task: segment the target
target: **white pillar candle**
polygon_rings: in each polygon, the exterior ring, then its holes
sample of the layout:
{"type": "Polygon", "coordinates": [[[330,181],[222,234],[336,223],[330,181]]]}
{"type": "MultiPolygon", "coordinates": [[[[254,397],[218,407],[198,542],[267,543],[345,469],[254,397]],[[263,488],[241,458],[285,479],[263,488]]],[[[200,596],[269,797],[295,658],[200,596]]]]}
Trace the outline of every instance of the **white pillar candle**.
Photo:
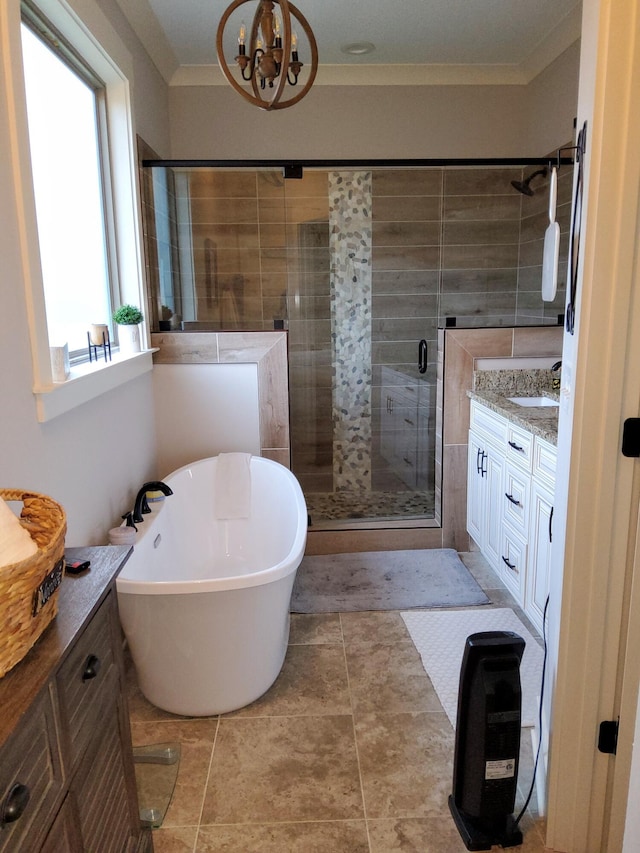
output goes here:
{"type": "Polygon", "coordinates": [[[66,342],[63,346],[50,346],[50,354],[52,373],[52,378],[54,382],[64,382],[67,378],[70,372],[68,345],[66,342]]]}

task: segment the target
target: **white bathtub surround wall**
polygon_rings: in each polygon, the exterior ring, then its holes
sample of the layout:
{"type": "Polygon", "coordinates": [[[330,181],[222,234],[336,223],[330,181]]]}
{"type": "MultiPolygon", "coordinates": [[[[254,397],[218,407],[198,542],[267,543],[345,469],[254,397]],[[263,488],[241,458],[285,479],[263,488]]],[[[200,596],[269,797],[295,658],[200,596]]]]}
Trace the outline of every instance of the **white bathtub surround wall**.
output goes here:
{"type": "MultiPolygon", "coordinates": [[[[152,335],[151,344],[154,349],[154,365],[174,366],[174,389],[180,388],[182,373],[180,366],[233,365],[235,369],[257,371],[257,389],[250,394],[249,410],[258,420],[257,449],[251,444],[239,444],[237,432],[232,444],[220,444],[213,450],[210,445],[212,432],[208,435],[209,447],[198,454],[181,429],[177,435],[181,436],[182,450],[188,455],[168,465],[166,450],[173,452],[177,436],[159,415],[157,421],[157,434],[159,443],[164,450],[159,451],[159,467],[163,470],[173,470],[189,461],[225,451],[249,451],[269,458],[289,467],[290,459],[287,342],[287,333],[279,331],[263,332],[222,332],[157,333],[152,335]]],[[[237,411],[233,400],[225,410],[205,393],[204,399],[187,401],[179,414],[183,425],[189,423],[194,426],[193,419],[197,417],[197,406],[205,400],[216,409],[218,417],[226,419],[228,429],[245,429],[247,425],[237,411]]],[[[242,401],[246,399],[247,388],[240,382],[236,389],[242,401]]],[[[166,405],[171,409],[170,398],[166,405]]]]}
{"type": "Polygon", "coordinates": [[[333,373],[333,479],[335,492],[371,490],[371,338],[372,276],[371,272],[372,232],[371,217],[372,185],[370,172],[329,173],[329,209],[331,264],[331,326],[333,373]]]}
{"type": "Polygon", "coordinates": [[[159,364],[154,367],[153,377],[158,453],[158,473],[160,477],[192,461],[221,453],[244,452],[260,454],[257,369],[254,364],[187,364],[183,365],[159,364]]]}

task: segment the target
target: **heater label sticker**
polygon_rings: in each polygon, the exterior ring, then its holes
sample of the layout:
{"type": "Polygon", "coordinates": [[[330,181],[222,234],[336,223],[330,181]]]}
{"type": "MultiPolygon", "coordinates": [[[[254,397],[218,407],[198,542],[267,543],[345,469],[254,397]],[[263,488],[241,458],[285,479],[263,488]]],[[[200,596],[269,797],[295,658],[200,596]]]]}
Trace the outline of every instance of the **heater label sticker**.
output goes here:
{"type": "Polygon", "coordinates": [[[513,778],[515,774],[515,768],[516,764],[515,759],[505,759],[503,760],[499,760],[487,761],[485,767],[485,780],[491,780],[513,778]]]}

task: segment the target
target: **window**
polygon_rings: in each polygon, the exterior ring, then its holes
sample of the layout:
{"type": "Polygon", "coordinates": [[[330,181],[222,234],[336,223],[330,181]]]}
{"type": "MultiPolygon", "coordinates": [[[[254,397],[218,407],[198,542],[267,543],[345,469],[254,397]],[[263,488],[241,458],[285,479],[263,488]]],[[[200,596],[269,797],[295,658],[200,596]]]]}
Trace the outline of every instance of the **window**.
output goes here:
{"type": "Polygon", "coordinates": [[[25,290],[33,366],[33,386],[38,420],[43,422],[62,415],[153,370],[151,349],[130,356],[114,351],[112,362],[77,359],[66,382],[52,382],[50,346],[57,346],[61,336],[84,357],[87,353],[86,333],[92,323],[110,322],[111,306],[128,303],[145,306],[137,184],[137,162],[131,96],[134,66],[132,54],[97,3],[81,0],[21,0],[22,21],[29,31],[24,35],[39,40],[35,47],[50,52],[61,76],[72,81],[72,89],[84,106],[84,122],[70,132],[68,115],[58,105],[50,112],[44,147],[49,149],[49,168],[43,168],[50,187],[59,235],[53,240],[56,260],[51,269],[44,268],[46,250],[40,251],[40,202],[34,190],[34,167],[31,162],[26,89],[32,85],[24,80],[30,74],[21,21],[16,3],[5,4],[10,14],[0,16],[3,66],[11,71],[6,76],[10,150],[17,190],[14,197],[21,238],[22,278],[25,290]],[[88,146],[93,154],[81,190],[91,183],[92,192],[69,203],[78,186],[70,180],[88,146]],[[98,235],[97,225],[88,251],[82,227],[88,217],[103,221],[98,235]],[[69,159],[66,155],[80,133],[85,133],[85,143],[69,159]],[[51,281],[65,289],[60,297],[51,281]],[[58,241],[66,241],[61,252],[58,241]]]}
{"type": "Polygon", "coordinates": [[[22,41],[30,148],[49,345],[68,345],[72,357],[87,353],[87,332],[90,323],[111,323],[112,303],[108,246],[110,224],[105,214],[104,167],[106,151],[101,124],[104,113],[104,85],[54,30],[28,7],[23,8],[22,41]]]}

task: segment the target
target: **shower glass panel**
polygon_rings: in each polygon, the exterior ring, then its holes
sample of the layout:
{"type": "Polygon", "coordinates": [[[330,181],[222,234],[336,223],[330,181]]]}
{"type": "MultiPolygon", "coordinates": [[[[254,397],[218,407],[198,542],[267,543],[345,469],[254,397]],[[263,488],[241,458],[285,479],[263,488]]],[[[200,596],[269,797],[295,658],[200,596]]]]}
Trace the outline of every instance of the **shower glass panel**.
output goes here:
{"type": "MultiPolygon", "coordinates": [[[[305,168],[302,179],[284,179],[281,168],[183,167],[150,166],[154,179],[141,181],[146,197],[146,248],[153,326],[190,331],[288,329],[292,468],[304,489],[313,528],[438,525],[439,519],[437,392],[437,329],[446,325],[487,326],[555,324],[564,303],[564,270],[561,266],[556,302],[542,303],[539,287],[547,198],[544,179],[531,199],[515,191],[510,181],[523,179],[523,167],[463,168],[459,167],[305,168]]],[[[558,222],[568,217],[570,205],[570,169],[559,180],[558,222]]]]}
{"type": "Polygon", "coordinates": [[[313,527],[421,522],[434,518],[435,379],[441,172],[418,176],[414,173],[338,169],[307,171],[302,181],[285,181],[285,205],[288,248],[288,279],[292,437],[292,467],[303,486],[313,527]],[[406,195],[408,186],[414,199],[429,191],[435,197],[411,211],[403,211],[397,195],[406,195]],[[418,368],[419,351],[422,355],[423,373],[418,368]]]}

